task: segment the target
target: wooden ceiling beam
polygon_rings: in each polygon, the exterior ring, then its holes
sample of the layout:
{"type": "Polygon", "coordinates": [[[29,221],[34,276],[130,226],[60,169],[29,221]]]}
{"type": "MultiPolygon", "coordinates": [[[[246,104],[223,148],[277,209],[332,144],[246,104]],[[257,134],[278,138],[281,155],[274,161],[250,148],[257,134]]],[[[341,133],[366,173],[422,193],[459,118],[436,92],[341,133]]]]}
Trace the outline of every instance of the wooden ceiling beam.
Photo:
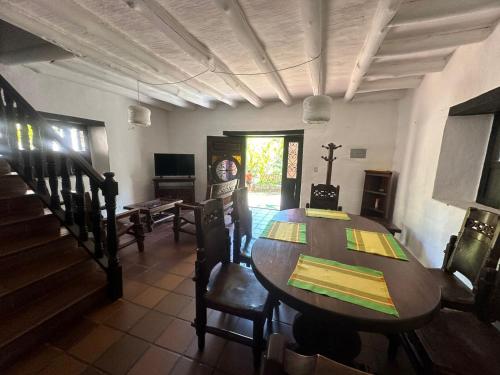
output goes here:
{"type": "MultiPolygon", "coordinates": [[[[72,36],[61,32],[46,24],[41,20],[21,11],[10,4],[4,3],[0,9],[0,15],[6,21],[42,38],[43,39],[64,49],[97,65],[106,67],[122,74],[130,78],[145,80],[152,82],[156,82],[167,79],[165,77],[142,69],[141,67],[132,65],[105,51],[100,49],[72,36]]],[[[191,89],[191,93],[184,89],[182,95],[192,95],[196,98],[199,93],[191,89]]],[[[179,96],[180,92],[179,88],[164,88],[164,89],[179,96]]],[[[192,100],[198,100],[191,97],[192,100]]]]}
{"type": "Polygon", "coordinates": [[[391,22],[393,26],[407,25],[413,23],[419,23],[432,20],[447,18],[454,16],[465,15],[480,11],[488,11],[493,10],[499,7],[499,0],[432,0],[430,1],[408,1],[401,5],[398,13],[391,22]]]}
{"type": "Polygon", "coordinates": [[[407,93],[409,89],[396,89],[392,90],[378,91],[362,93],[357,93],[353,99],[353,102],[363,102],[378,101],[397,100],[402,99],[407,93]]]}
{"type": "Polygon", "coordinates": [[[383,79],[371,81],[365,81],[362,83],[356,93],[362,93],[380,91],[393,90],[415,88],[419,86],[424,76],[417,76],[415,77],[406,77],[390,79],[383,79]]]}
{"type": "Polygon", "coordinates": [[[299,1],[300,8],[303,27],[305,35],[305,52],[307,60],[315,59],[307,64],[312,90],[314,95],[323,95],[325,91],[324,66],[324,58],[322,54],[323,44],[324,46],[323,35],[322,14],[323,4],[323,0],[310,0],[306,1],[299,1]]]}
{"type": "MultiPolygon", "coordinates": [[[[128,88],[108,82],[102,79],[97,79],[80,73],[72,72],[61,67],[47,62],[41,62],[23,65],[27,68],[38,74],[42,74],[88,87],[108,92],[129,98],[130,99],[137,100],[137,94],[136,90],[128,88]]],[[[169,111],[172,111],[175,107],[174,105],[167,103],[163,100],[155,99],[144,95],[140,98],[142,103],[169,111]]],[[[188,109],[194,107],[188,103],[188,109]]]]}
{"type": "Polygon", "coordinates": [[[396,60],[381,62],[373,62],[365,76],[365,80],[369,81],[372,80],[403,77],[408,76],[423,75],[427,73],[442,71],[451,55],[446,56],[430,57],[415,59],[396,60]]]}
{"type": "Polygon", "coordinates": [[[377,53],[388,31],[388,25],[392,20],[401,4],[402,0],[379,0],[379,2],[369,30],[363,46],[357,58],[353,72],[352,72],[349,85],[344,97],[346,101],[352,100],[364,76],[368,70],[373,58],[377,53]]]}
{"type": "MultiPolygon", "coordinates": [[[[147,65],[148,69],[168,78],[167,82],[172,82],[181,80],[190,76],[185,73],[181,73],[171,64],[155,55],[149,50],[134,41],[116,29],[98,19],[97,16],[81,6],[71,1],[66,1],[59,3],[52,0],[41,0],[42,4],[55,15],[60,18],[68,21],[82,28],[84,32],[80,37],[85,40],[90,35],[106,41],[110,43],[126,55],[134,61],[147,65]],[[172,76],[171,72],[174,72],[175,76],[172,76]]],[[[185,84],[179,86],[178,95],[186,100],[207,108],[214,108],[216,104],[210,103],[211,100],[200,95],[192,88],[188,89],[189,94],[184,94],[185,88],[190,84],[185,84]]],[[[204,92],[209,96],[215,91],[210,88],[204,92]]],[[[215,93],[215,96],[220,97],[221,93],[215,93]]]]}
{"type": "Polygon", "coordinates": [[[462,45],[478,42],[487,38],[493,30],[491,26],[468,30],[464,30],[437,34],[419,35],[414,37],[386,40],[377,53],[377,57],[383,57],[394,56],[426,51],[443,49],[453,47],[458,47],[462,45]]]}
{"type": "Polygon", "coordinates": [[[156,0],[124,0],[131,8],[136,10],[152,23],[185,52],[208,69],[229,73],[227,74],[219,73],[218,76],[224,80],[228,85],[256,107],[262,107],[263,103],[261,99],[236,76],[232,74],[231,70],[206,46],[196,38],[181,24],[161,5],[156,0]]]}
{"type": "Polygon", "coordinates": [[[247,18],[243,10],[237,0],[214,0],[215,4],[221,11],[228,21],[240,43],[250,52],[256,65],[262,73],[267,72],[271,72],[265,75],[271,85],[278,95],[281,101],[286,105],[291,105],[293,102],[292,98],[276,69],[263,46],[249,23],[247,18]]]}

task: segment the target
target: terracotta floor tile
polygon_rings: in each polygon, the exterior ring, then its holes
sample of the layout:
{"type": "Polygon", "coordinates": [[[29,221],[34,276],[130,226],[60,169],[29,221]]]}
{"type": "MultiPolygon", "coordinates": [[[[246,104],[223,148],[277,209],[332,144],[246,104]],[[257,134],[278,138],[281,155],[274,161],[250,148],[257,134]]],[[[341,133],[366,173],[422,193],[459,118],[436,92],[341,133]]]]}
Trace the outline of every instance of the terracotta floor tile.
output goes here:
{"type": "Polygon", "coordinates": [[[153,287],[150,287],[133,299],[133,302],[148,308],[152,308],[160,302],[168,293],[168,292],[162,289],[157,288],[153,287]]]}
{"type": "Polygon", "coordinates": [[[236,325],[235,332],[239,333],[246,336],[252,337],[253,333],[253,322],[250,320],[239,318],[236,325]]]}
{"type": "Polygon", "coordinates": [[[63,331],[58,333],[57,335],[50,340],[51,344],[63,350],[67,350],[83,339],[94,329],[99,325],[97,323],[89,319],[82,319],[63,331]]]}
{"type": "Polygon", "coordinates": [[[216,366],[226,343],[226,340],[214,335],[206,333],[205,338],[205,347],[203,351],[198,351],[198,339],[196,335],[194,337],[192,341],[187,349],[184,353],[185,356],[206,364],[212,367],[216,366]]]}
{"type": "Polygon", "coordinates": [[[195,296],[195,282],[190,278],[186,278],[185,280],[180,283],[178,287],[175,288],[174,292],[181,294],[183,294],[194,298],[195,296]]]}
{"type": "Polygon", "coordinates": [[[194,266],[192,263],[184,262],[180,262],[177,264],[168,271],[171,272],[171,273],[186,277],[192,277],[194,273],[194,266]]]}
{"type": "Polygon", "coordinates": [[[80,341],[71,347],[67,352],[88,363],[93,363],[98,358],[111,346],[123,336],[123,333],[115,329],[103,325],[99,325],[80,341]]]}
{"type": "Polygon", "coordinates": [[[83,375],[105,375],[105,373],[93,367],[89,366],[82,374],[83,375]]]}
{"type": "Polygon", "coordinates": [[[11,367],[4,372],[4,375],[15,375],[36,374],[45,367],[49,365],[55,358],[62,355],[63,351],[50,345],[45,344],[24,356],[17,362],[11,367]]]}
{"type": "Polygon", "coordinates": [[[138,322],[138,320],[144,316],[148,310],[146,308],[127,302],[126,301],[118,311],[105,321],[106,324],[112,327],[119,329],[123,331],[128,331],[132,326],[138,322]]]}
{"type": "Polygon", "coordinates": [[[170,293],[162,299],[155,307],[155,310],[157,310],[170,315],[175,316],[181,312],[192,300],[187,296],[174,293],[170,293]]]}
{"type": "Polygon", "coordinates": [[[129,335],[126,335],[114,344],[95,362],[95,366],[111,374],[115,375],[126,374],[127,372],[145,352],[150,346],[147,342],[129,335]]]}
{"type": "Polygon", "coordinates": [[[163,332],[167,327],[173,320],[173,318],[162,313],[155,311],[150,311],[128,332],[135,336],[137,336],[145,340],[150,342],[154,342],[163,332]]]}
{"type": "Polygon", "coordinates": [[[232,330],[236,330],[239,318],[235,316],[230,314],[226,314],[218,311],[208,309],[207,318],[207,324],[213,326],[223,329],[232,330]]]}
{"type": "Polygon", "coordinates": [[[110,304],[105,305],[97,308],[90,312],[86,317],[96,322],[101,323],[108,319],[111,316],[117,312],[123,306],[125,302],[121,299],[110,304]]]}
{"type": "Polygon", "coordinates": [[[174,319],[160,337],[156,340],[156,344],[178,353],[183,353],[188,347],[195,335],[195,331],[193,327],[187,322],[183,320],[178,319],[174,319]]]}
{"type": "Polygon", "coordinates": [[[42,375],[78,375],[83,373],[86,369],[87,365],[81,362],[66,354],[57,357],[46,367],[37,374],[42,375]]]}
{"type": "Polygon", "coordinates": [[[176,289],[185,278],[178,275],[170,274],[171,273],[166,273],[162,278],[154,283],[155,286],[172,291],[176,289]]]}
{"type": "Polygon", "coordinates": [[[123,276],[130,279],[135,279],[140,275],[149,269],[147,267],[135,264],[132,265],[124,268],[123,271],[123,276]]]}
{"type": "Polygon", "coordinates": [[[133,280],[124,279],[123,292],[123,298],[130,301],[146,290],[149,286],[150,285],[133,280]]]}
{"type": "Polygon", "coordinates": [[[198,362],[189,359],[184,357],[181,357],[176,364],[173,371],[172,370],[171,375],[210,375],[212,372],[212,368],[198,362]]]}
{"type": "Polygon", "coordinates": [[[195,318],[196,312],[196,300],[193,298],[190,303],[181,310],[177,315],[177,317],[190,322],[193,322],[195,318]]]}
{"type": "Polygon", "coordinates": [[[253,364],[253,356],[251,348],[235,342],[228,341],[224,349],[217,365],[217,368],[230,374],[245,375],[251,375],[258,374],[258,371],[254,371],[253,364]]]}
{"type": "Polygon", "coordinates": [[[167,375],[172,370],[180,356],[176,354],[156,346],[151,346],[145,353],[135,364],[128,374],[131,375],[167,375]]]}
{"type": "Polygon", "coordinates": [[[147,271],[141,274],[134,278],[134,280],[145,283],[151,285],[153,285],[159,280],[165,276],[165,273],[154,269],[148,269],[147,271]]]}

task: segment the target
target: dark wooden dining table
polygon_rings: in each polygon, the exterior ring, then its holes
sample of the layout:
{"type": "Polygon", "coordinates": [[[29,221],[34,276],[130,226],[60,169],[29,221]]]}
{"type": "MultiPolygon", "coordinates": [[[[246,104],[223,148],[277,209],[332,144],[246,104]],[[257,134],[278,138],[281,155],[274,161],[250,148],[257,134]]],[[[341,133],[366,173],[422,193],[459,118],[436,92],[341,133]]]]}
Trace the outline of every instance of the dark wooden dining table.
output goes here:
{"type": "Polygon", "coordinates": [[[331,345],[333,351],[340,352],[347,357],[355,357],[360,349],[359,331],[366,331],[384,334],[389,336],[418,328],[429,322],[440,307],[441,292],[428,271],[411,253],[402,247],[407,255],[408,261],[400,260],[363,252],[348,250],[345,229],[349,228],[389,233],[382,225],[365,217],[349,214],[351,221],[321,218],[307,217],[304,209],[291,209],[278,212],[272,220],[307,223],[307,244],[302,244],[261,238],[257,239],[252,248],[252,267],[259,281],[274,297],[300,312],[294,324],[294,335],[298,343],[313,350],[320,350],[320,346],[331,345]],[[334,298],[287,285],[289,278],[295,268],[300,254],[308,255],[337,261],[351,265],[362,266],[382,271],[391,297],[399,313],[399,317],[393,316],[334,298]]]}

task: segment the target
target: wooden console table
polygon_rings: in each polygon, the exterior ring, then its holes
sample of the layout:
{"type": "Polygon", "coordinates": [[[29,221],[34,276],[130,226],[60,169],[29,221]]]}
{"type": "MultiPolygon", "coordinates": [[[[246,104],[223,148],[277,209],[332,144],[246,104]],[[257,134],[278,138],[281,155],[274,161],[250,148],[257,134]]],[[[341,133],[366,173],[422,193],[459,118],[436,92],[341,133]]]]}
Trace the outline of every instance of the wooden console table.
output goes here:
{"type": "Polygon", "coordinates": [[[195,177],[159,177],[153,179],[154,186],[155,198],[160,199],[179,199],[186,203],[195,203],[195,177]]]}

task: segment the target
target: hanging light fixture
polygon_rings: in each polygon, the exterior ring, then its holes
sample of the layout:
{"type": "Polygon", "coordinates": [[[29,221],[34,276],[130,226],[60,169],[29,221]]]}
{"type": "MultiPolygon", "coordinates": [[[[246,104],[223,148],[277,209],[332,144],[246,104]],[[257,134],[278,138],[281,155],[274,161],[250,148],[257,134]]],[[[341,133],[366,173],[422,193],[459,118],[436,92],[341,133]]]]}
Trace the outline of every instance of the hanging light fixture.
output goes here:
{"type": "MultiPolygon", "coordinates": [[[[326,95],[314,95],[308,97],[304,99],[303,104],[303,122],[307,124],[324,124],[330,122],[330,117],[331,107],[332,101],[330,97],[326,95]]],[[[320,90],[321,74],[321,69],[318,69],[318,84],[317,91],[319,94],[320,90]]],[[[320,51],[319,58],[322,56],[320,51]]]]}
{"type": "Polygon", "coordinates": [[[130,105],[128,108],[128,122],[130,126],[149,127],[151,126],[151,111],[147,107],[140,105],[139,81],[137,81],[137,92],[139,105],[130,105]]]}

